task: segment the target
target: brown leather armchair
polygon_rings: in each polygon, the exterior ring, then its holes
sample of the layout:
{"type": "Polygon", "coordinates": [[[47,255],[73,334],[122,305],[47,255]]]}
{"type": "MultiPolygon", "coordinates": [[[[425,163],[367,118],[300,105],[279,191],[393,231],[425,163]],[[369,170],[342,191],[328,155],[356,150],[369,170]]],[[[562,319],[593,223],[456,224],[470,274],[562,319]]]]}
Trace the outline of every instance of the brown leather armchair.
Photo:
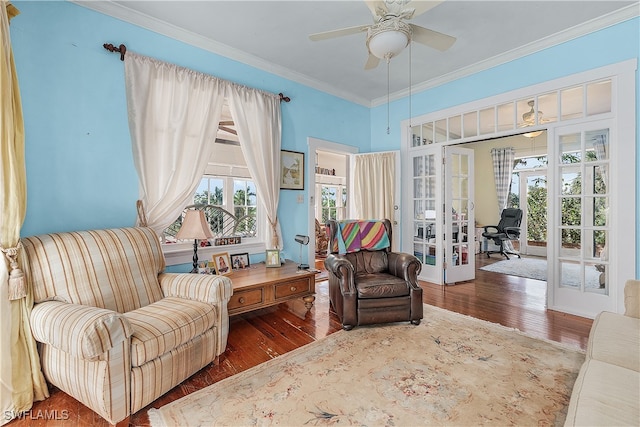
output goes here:
{"type": "Polygon", "coordinates": [[[329,292],[331,305],[339,317],[345,330],[349,330],[358,325],[408,321],[417,326],[423,317],[422,291],[417,282],[417,276],[421,270],[422,265],[415,256],[405,253],[391,252],[392,229],[390,221],[386,219],[383,221],[389,240],[389,248],[372,251],[366,250],[338,255],[336,240],[339,229],[337,221],[329,221],[329,254],[324,263],[329,275],[329,292]]]}

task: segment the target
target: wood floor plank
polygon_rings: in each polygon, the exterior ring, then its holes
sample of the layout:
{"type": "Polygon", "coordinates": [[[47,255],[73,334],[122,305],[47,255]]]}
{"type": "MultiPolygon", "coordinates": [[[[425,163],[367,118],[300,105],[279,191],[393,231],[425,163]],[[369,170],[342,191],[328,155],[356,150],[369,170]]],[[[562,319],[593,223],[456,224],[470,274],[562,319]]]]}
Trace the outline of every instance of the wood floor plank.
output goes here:
{"type": "MultiPolygon", "coordinates": [[[[327,336],[341,329],[338,317],[330,308],[327,281],[316,284],[316,301],[311,310],[307,310],[302,300],[294,300],[250,313],[242,314],[231,318],[227,349],[216,364],[210,364],[174,389],[131,417],[131,424],[137,426],[149,426],[147,411],[152,407],[157,408],[207,386],[215,383],[313,341],[327,336]]],[[[476,280],[443,287],[421,281],[424,303],[517,329],[532,336],[564,343],[585,349],[592,320],[546,309],[546,283],[539,281],[477,270],[476,280]]],[[[35,425],[48,426],[108,426],[106,422],[86,407],[59,390],[52,388],[50,398],[34,404],[32,413],[42,410],[62,412],[68,410],[69,420],[34,420],[27,417],[10,422],[7,426],[18,427],[35,425]]],[[[485,255],[477,255],[476,262],[479,267],[500,260],[495,258],[487,259],[485,255]]]]}

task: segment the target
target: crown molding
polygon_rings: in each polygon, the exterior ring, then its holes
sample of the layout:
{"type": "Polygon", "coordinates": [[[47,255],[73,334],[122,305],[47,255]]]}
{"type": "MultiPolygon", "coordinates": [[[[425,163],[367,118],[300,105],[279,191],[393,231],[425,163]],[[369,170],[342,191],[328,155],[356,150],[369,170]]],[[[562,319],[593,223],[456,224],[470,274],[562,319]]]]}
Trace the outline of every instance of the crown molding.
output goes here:
{"type": "MultiPolygon", "coordinates": [[[[416,93],[448,83],[456,80],[512,61],[517,59],[563,43],[640,16],[640,9],[636,3],[575,26],[504,53],[438,77],[412,86],[410,91],[409,88],[389,94],[389,101],[395,101],[416,93]]],[[[387,96],[372,99],[371,107],[387,104],[387,96]]]]}
{"type": "Polygon", "coordinates": [[[295,72],[283,66],[262,59],[255,56],[199,35],[129,8],[123,5],[114,3],[110,0],[98,1],[68,0],[72,3],[146,29],[216,54],[242,63],[269,73],[304,85],[366,107],[371,107],[371,100],[344,91],[300,73],[295,72]]]}
{"type": "Polygon", "coordinates": [[[639,16],[640,11],[636,3],[523,46],[438,77],[399,91],[371,100],[349,93],[323,82],[231,47],[196,34],[111,1],[92,1],[70,0],[72,3],[129,23],[239,62],[340,98],[370,108],[383,105],[389,101],[399,100],[408,96],[503,64],[614,25],[639,16]]]}

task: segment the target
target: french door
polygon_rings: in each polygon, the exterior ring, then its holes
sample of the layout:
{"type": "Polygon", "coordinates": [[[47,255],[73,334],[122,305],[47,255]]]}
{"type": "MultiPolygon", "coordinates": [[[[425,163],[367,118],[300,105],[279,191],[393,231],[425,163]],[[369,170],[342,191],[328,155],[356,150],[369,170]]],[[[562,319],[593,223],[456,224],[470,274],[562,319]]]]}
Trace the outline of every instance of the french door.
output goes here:
{"type": "Polygon", "coordinates": [[[521,228],[525,232],[521,233],[520,242],[520,253],[524,255],[529,255],[547,257],[547,199],[548,195],[547,186],[547,173],[545,169],[542,171],[519,171],[520,187],[520,207],[523,212],[523,217],[521,228]]]}
{"type": "Polygon", "coordinates": [[[419,278],[432,283],[446,284],[475,279],[474,226],[474,151],[454,146],[428,145],[412,151],[410,155],[410,167],[413,208],[409,222],[413,225],[406,240],[411,242],[414,255],[420,259],[423,265],[419,278]]]}
{"type": "Polygon", "coordinates": [[[548,281],[551,285],[552,307],[562,307],[563,311],[597,313],[604,310],[615,311],[615,300],[612,294],[612,260],[618,250],[624,246],[619,237],[613,235],[609,212],[612,205],[610,182],[611,168],[612,134],[610,121],[606,120],[558,128],[555,133],[554,160],[556,175],[552,196],[555,200],[550,210],[554,223],[553,251],[556,262],[549,263],[548,281]]]}

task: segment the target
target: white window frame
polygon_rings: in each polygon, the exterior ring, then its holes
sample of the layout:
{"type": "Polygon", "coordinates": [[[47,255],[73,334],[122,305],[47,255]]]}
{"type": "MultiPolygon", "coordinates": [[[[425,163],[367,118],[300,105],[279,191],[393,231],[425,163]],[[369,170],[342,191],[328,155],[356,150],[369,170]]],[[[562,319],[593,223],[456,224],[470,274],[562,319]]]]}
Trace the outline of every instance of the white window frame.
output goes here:
{"type": "MultiPolygon", "coordinates": [[[[234,245],[214,246],[198,247],[198,259],[210,259],[213,254],[221,252],[227,252],[231,254],[241,253],[258,254],[264,253],[266,249],[265,239],[266,219],[259,194],[256,197],[257,216],[256,221],[258,225],[258,229],[255,237],[242,237],[242,243],[234,245]]],[[[183,264],[191,264],[193,255],[193,242],[182,242],[178,243],[164,244],[162,246],[167,266],[183,264]]],[[[253,181],[252,177],[243,176],[212,174],[205,174],[203,177],[224,179],[223,205],[220,207],[234,214],[233,204],[234,188],[233,180],[248,180],[253,181]]]]}

